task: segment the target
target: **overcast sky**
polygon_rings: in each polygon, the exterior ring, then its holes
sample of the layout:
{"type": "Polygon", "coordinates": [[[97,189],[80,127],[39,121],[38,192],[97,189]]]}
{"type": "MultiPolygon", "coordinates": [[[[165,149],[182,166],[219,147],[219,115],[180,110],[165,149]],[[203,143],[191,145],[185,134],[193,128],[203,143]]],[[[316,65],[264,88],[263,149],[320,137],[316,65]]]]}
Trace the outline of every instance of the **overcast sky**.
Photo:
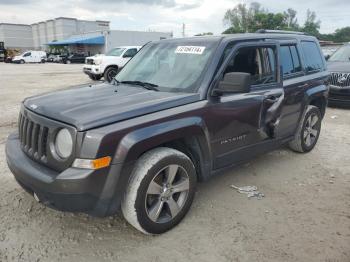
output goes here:
{"type": "MultiPolygon", "coordinates": [[[[134,30],[145,30],[173,32],[175,36],[181,36],[183,22],[186,26],[186,36],[191,36],[198,33],[207,32],[211,32],[219,34],[228,27],[223,24],[223,17],[225,12],[228,8],[232,8],[239,3],[248,3],[253,1],[247,0],[244,1],[240,0],[57,0],[53,1],[47,0],[0,0],[0,22],[19,23],[33,23],[61,16],[92,20],[106,20],[111,21],[111,29],[134,30]]],[[[326,33],[333,32],[336,28],[341,27],[350,26],[350,0],[261,0],[260,3],[270,11],[277,12],[281,12],[290,7],[298,11],[298,22],[303,22],[308,8],[316,12],[318,17],[321,21],[321,32],[326,33]]]]}

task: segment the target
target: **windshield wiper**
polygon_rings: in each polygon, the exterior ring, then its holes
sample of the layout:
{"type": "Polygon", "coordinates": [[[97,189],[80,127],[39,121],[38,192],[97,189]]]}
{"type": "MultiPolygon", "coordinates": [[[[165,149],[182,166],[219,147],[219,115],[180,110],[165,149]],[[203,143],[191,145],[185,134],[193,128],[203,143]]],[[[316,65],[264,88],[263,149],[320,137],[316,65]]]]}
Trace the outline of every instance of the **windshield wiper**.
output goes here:
{"type": "Polygon", "coordinates": [[[149,90],[159,91],[158,86],[158,85],[146,82],[138,81],[121,81],[117,83],[121,83],[128,84],[141,86],[146,89],[149,90]]]}

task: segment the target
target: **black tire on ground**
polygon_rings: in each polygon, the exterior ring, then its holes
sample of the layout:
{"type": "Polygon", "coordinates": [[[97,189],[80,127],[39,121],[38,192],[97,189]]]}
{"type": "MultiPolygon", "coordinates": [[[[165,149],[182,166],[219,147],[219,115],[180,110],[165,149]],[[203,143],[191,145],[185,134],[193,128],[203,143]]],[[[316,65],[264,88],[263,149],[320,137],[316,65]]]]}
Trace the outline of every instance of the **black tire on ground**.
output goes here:
{"type": "Polygon", "coordinates": [[[20,64],[24,64],[26,62],[23,60],[24,59],[20,60],[20,64]]]}
{"type": "Polygon", "coordinates": [[[289,147],[294,151],[304,153],[311,151],[315,146],[318,140],[320,134],[321,128],[322,116],[319,108],[315,106],[309,105],[306,110],[298,128],[297,132],[294,139],[289,143],[289,147]]]}
{"type": "Polygon", "coordinates": [[[195,168],[190,158],[181,152],[171,148],[159,147],[143,154],[138,160],[133,171],[122,202],[122,211],[125,218],[129,223],[137,229],[146,234],[160,234],[165,232],[176,226],[184,217],[190,208],[194,197],[196,184],[196,173],[195,168]]]}
{"type": "Polygon", "coordinates": [[[97,81],[101,79],[103,77],[100,75],[95,75],[89,74],[89,78],[92,80],[97,81]]]}
{"type": "Polygon", "coordinates": [[[42,58],[41,63],[45,63],[46,62],[44,58],[43,60],[42,58]]]}
{"type": "Polygon", "coordinates": [[[118,72],[118,68],[116,67],[109,67],[105,70],[104,75],[105,82],[106,81],[110,83],[115,76],[116,76],[118,72]]]}

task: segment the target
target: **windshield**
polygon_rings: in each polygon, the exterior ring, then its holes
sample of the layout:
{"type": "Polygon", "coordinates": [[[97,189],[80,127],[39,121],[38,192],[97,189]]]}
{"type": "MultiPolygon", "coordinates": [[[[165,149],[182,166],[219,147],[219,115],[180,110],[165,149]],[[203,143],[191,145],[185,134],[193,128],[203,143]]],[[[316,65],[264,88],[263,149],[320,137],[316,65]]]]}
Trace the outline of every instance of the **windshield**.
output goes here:
{"type": "Polygon", "coordinates": [[[120,82],[127,81],[137,81],[149,83],[155,85],[160,91],[177,92],[194,92],[198,89],[204,70],[210,59],[217,45],[217,41],[208,41],[190,40],[185,42],[173,41],[168,41],[151,43],[142,48],[139,52],[121,71],[116,77],[116,80],[120,82]]]}
{"type": "Polygon", "coordinates": [[[125,49],[126,48],[115,48],[113,49],[112,49],[106,53],[106,56],[121,56],[125,49]]]}
{"type": "Polygon", "coordinates": [[[350,45],[344,45],[335,52],[328,60],[329,61],[346,62],[350,62],[350,45]]]}

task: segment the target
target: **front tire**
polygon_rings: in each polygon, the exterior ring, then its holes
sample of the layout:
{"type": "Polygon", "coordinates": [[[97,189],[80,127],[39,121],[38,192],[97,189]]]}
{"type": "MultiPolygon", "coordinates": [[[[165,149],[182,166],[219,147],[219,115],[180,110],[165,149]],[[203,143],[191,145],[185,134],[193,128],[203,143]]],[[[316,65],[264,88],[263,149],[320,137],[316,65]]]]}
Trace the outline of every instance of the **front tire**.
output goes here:
{"type": "Polygon", "coordinates": [[[101,75],[97,75],[89,74],[89,78],[92,80],[96,81],[100,80],[102,76],[101,75]]]}
{"type": "Polygon", "coordinates": [[[118,68],[116,67],[110,67],[106,69],[104,73],[104,77],[105,81],[110,82],[108,83],[112,82],[113,78],[117,75],[118,71],[118,68]]]}
{"type": "Polygon", "coordinates": [[[318,140],[320,134],[321,128],[322,116],[319,108],[315,106],[309,105],[306,111],[295,136],[294,140],[289,143],[289,147],[294,151],[302,153],[310,152],[315,146],[318,140]]]}
{"type": "Polygon", "coordinates": [[[129,223],[137,229],[146,234],[160,234],[165,232],[176,226],[184,217],[187,213],[192,203],[194,197],[196,184],[196,175],[195,168],[190,158],[181,152],[174,149],[161,147],[152,150],[146,153],[139,158],[132,173],[130,181],[125,193],[122,203],[122,211],[125,218],[129,223]]]}
{"type": "Polygon", "coordinates": [[[20,64],[24,64],[26,62],[23,60],[24,59],[20,60],[20,64]]]}

